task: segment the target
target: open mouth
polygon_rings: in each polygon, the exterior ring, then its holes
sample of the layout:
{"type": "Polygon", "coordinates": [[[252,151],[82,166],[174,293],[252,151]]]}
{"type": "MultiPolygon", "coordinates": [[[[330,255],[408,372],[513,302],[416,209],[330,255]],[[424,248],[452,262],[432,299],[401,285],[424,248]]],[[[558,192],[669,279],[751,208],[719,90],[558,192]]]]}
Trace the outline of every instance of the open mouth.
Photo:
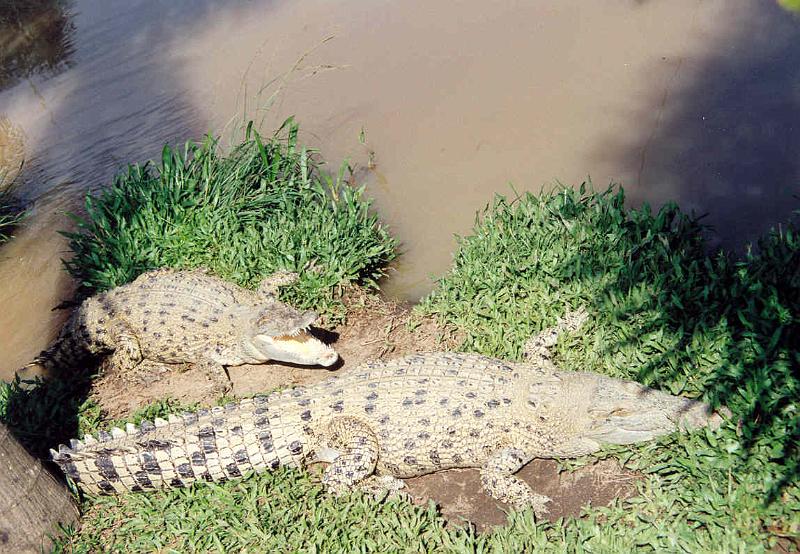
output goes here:
{"type": "Polygon", "coordinates": [[[276,344],[289,355],[295,356],[300,359],[311,360],[320,365],[327,366],[333,365],[338,359],[338,355],[335,350],[312,335],[305,329],[302,328],[291,334],[287,334],[271,337],[276,344]]]}
{"type": "Polygon", "coordinates": [[[273,337],[275,341],[303,342],[310,340],[319,341],[314,337],[304,328],[300,328],[293,332],[293,333],[281,335],[273,337]]]}

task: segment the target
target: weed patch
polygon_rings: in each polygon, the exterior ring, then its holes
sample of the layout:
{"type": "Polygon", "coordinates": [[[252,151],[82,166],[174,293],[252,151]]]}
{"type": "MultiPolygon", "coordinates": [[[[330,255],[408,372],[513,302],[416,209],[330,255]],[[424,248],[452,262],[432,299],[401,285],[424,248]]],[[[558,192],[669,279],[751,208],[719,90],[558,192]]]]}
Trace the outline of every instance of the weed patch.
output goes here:
{"type": "Polygon", "coordinates": [[[342,285],[351,282],[374,287],[395,255],[396,242],[370,210],[361,190],[344,183],[345,165],[334,178],[321,174],[315,153],[297,144],[297,125],[290,119],[271,139],[263,139],[250,125],[243,142],[227,155],[219,154],[216,141],[210,138],[201,144],[187,144],[183,151],[165,147],[159,164],[131,165],[100,195],[86,197],[86,217],[76,218],[77,230],[67,234],[74,255],[65,265],[80,284],[84,295],[126,284],[144,271],[161,267],[208,268],[216,275],[253,289],[263,277],[281,268],[301,273],[300,282],[284,290],[281,297],[300,307],[315,307],[330,317],[340,318],[345,314],[338,298],[342,285]]]}

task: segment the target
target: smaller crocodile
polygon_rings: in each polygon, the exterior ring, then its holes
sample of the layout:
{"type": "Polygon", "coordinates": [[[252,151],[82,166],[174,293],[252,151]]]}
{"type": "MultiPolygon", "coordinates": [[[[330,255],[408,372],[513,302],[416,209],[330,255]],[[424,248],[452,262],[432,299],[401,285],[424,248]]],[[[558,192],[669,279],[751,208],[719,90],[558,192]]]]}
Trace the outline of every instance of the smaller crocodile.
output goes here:
{"type": "Polygon", "coordinates": [[[560,371],[553,365],[548,349],[561,331],[577,329],[586,315],[578,311],[527,343],[528,360],[519,364],[479,355],[442,352],[418,354],[395,360],[370,362],[328,381],[192,413],[100,433],[97,439],[89,435],[51,452],[53,458],[80,487],[92,493],[117,493],[183,486],[195,480],[220,481],[284,465],[297,467],[315,461],[329,462],[321,478],[325,487],[336,494],[359,488],[374,494],[397,493],[406,478],[450,468],[480,467],[482,485],[491,497],[520,508],[530,506],[540,514],[546,512],[547,499],[513,474],[534,458],[570,458],[595,452],[604,444],[627,444],[646,440],[681,429],[720,425],[722,419],[704,403],[672,395],[634,383],[585,372],[560,371]]]}
{"type": "Polygon", "coordinates": [[[313,311],[299,311],[277,300],[277,288],[298,279],[295,273],[279,272],[267,277],[256,291],[251,291],[213,276],[202,270],[159,269],[142,274],[132,282],[86,299],[70,317],[57,340],[38,356],[34,362],[50,370],[75,368],[88,357],[109,354],[109,369],[129,373],[144,360],[168,364],[190,363],[206,372],[215,384],[215,389],[224,390],[229,383],[224,366],[265,363],[270,360],[306,365],[331,366],[338,360],[338,353],[308,333],[308,327],[318,319],[313,311]]]}

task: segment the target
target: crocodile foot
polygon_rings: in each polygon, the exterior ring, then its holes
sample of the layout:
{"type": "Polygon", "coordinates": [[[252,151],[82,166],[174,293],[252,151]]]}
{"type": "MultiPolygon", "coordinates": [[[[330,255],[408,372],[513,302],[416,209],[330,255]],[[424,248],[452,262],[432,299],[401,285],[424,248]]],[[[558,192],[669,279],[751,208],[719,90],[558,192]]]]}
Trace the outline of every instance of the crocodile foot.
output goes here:
{"type": "Polygon", "coordinates": [[[397,478],[390,475],[373,475],[368,477],[359,483],[356,488],[362,492],[370,496],[379,502],[389,499],[405,500],[410,502],[412,499],[410,494],[402,489],[406,488],[405,482],[397,478]]]}
{"type": "Polygon", "coordinates": [[[547,503],[551,502],[551,498],[547,496],[534,493],[530,493],[523,498],[516,499],[511,505],[517,510],[523,510],[529,508],[533,510],[537,518],[542,518],[545,514],[549,513],[549,509],[546,506],[547,503]]]}

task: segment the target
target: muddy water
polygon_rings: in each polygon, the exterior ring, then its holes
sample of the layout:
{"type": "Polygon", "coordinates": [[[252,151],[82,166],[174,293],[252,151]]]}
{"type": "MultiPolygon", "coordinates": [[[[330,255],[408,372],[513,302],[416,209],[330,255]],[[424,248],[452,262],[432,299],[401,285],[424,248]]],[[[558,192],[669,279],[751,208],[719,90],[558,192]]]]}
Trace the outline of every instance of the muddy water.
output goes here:
{"type": "Polygon", "coordinates": [[[233,137],[246,119],[255,119],[267,133],[288,115],[297,114],[307,141],[333,163],[350,157],[383,218],[403,242],[404,255],[386,289],[393,295],[415,299],[431,288],[430,275],[440,275],[450,264],[454,233],[467,234],[476,214],[496,192],[537,189],[556,180],[571,184],[590,177],[600,187],[614,180],[625,184],[632,202],[677,200],[686,208],[710,213],[716,241],[738,247],[792,213],[800,179],[800,20],[766,0],[580,0],[423,2],[369,2],[352,0],[172,2],[38,0],[15,12],[18,21],[0,27],[0,113],[22,127],[26,135],[26,161],[16,191],[35,208],[15,240],[0,250],[0,376],[6,376],[41,349],[54,334],[60,315],[50,311],[73,286],[59,268],[66,244],[55,232],[66,224],[63,215],[85,191],[103,187],[123,163],[157,156],[163,143],[199,137],[209,131],[233,137]]]}

